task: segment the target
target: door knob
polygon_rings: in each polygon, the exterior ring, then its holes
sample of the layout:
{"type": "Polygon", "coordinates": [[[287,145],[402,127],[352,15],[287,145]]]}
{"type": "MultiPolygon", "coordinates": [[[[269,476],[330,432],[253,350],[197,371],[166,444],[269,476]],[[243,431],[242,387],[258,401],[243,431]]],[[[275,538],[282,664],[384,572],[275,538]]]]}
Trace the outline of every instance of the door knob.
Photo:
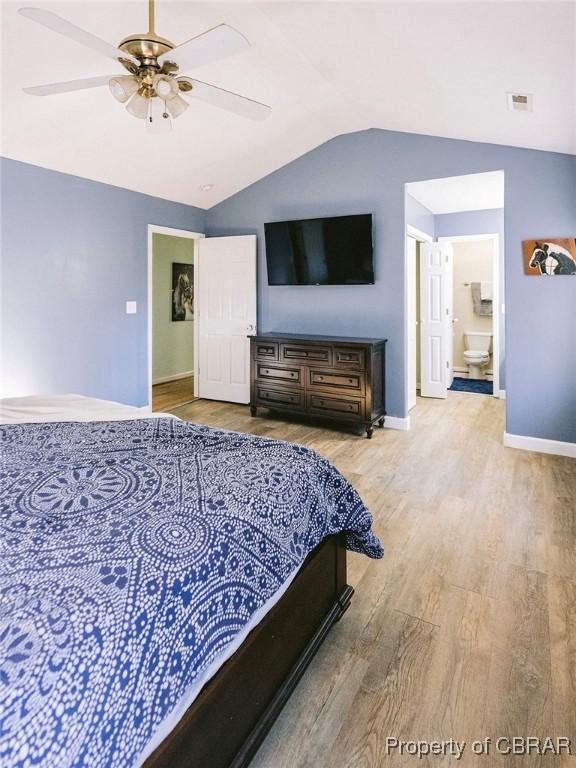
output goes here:
{"type": "Polygon", "coordinates": [[[246,330],[250,333],[255,331],[255,325],[253,324],[249,324],[246,330]]]}

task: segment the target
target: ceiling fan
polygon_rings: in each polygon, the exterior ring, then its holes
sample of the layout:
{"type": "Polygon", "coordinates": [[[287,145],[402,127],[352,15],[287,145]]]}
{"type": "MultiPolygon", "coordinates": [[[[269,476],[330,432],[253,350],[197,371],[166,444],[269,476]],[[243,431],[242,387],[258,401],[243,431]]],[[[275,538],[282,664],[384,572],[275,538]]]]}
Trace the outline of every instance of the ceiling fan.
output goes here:
{"type": "Polygon", "coordinates": [[[263,120],[272,112],[269,106],[193,78],[179,75],[180,70],[187,71],[249,48],[249,43],[241,33],[226,24],[221,24],[177,46],[167,39],[156,34],[154,0],[148,0],[149,32],[129,35],[120,42],[117,48],[53,13],[44,9],[24,7],[18,10],[21,15],[119,62],[129,74],[114,74],[24,88],[25,93],[44,96],[109,85],[112,94],[134,117],[145,120],[150,131],[157,133],[169,131],[172,126],[172,121],[188,109],[190,103],[182,97],[182,93],[253,120],[263,120]]]}

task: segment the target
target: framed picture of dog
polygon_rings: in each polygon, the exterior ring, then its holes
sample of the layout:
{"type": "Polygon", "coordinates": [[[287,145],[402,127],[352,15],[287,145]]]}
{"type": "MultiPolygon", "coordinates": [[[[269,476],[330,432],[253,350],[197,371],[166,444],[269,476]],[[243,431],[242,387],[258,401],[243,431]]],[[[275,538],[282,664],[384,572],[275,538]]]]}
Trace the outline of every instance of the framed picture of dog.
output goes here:
{"type": "Polygon", "coordinates": [[[529,240],[523,241],[524,268],[525,274],[537,276],[544,275],[548,276],[567,275],[576,275],[576,238],[543,238],[538,240],[529,240]]]}
{"type": "Polygon", "coordinates": [[[172,263],[172,288],[171,317],[172,321],[189,321],[194,319],[194,268],[192,264],[178,263],[172,263]]]}

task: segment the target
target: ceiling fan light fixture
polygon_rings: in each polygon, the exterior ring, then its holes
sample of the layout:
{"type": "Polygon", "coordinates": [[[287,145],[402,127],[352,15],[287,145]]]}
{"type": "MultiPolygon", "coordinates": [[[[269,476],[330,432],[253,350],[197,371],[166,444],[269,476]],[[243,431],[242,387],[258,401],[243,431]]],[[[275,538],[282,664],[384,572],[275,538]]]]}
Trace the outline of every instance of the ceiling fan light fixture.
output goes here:
{"type": "Polygon", "coordinates": [[[173,119],[175,119],[182,114],[187,110],[189,106],[188,102],[184,99],[177,93],[171,100],[166,102],[166,109],[173,119]]]}
{"type": "Polygon", "coordinates": [[[165,101],[171,100],[178,95],[178,85],[174,78],[167,76],[159,75],[154,82],[154,88],[158,96],[165,101]]]}
{"type": "Polygon", "coordinates": [[[109,88],[111,93],[119,102],[123,103],[127,102],[134,93],[138,90],[139,82],[137,78],[133,76],[127,75],[112,78],[109,82],[109,88]]]}
{"type": "Polygon", "coordinates": [[[127,111],[133,116],[139,119],[147,119],[149,110],[150,99],[144,97],[138,93],[135,93],[126,106],[127,111]]]}

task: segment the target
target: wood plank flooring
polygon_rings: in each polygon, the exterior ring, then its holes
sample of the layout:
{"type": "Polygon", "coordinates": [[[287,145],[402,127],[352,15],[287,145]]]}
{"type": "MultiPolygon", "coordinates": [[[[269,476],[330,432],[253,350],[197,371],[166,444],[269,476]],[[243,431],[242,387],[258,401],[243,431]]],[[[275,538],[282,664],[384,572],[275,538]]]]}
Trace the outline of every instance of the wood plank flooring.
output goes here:
{"type": "Polygon", "coordinates": [[[330,459],[356,487],[374,515],[375,529],[385,545],[385,558],[377,562],[356,554],[349,554],[349,582],[357,589],[348,613],[334,627],[253,761],[251,768],[394,768],[406,766],[576,766],[576,757],[502,755],[476,756],[471,753],[472,740],[513,736],[570,737],[576,755],[576,460],[506,449],[502,445],[504,402],[489,397],[451,392],[447,401],[421,400],[411,413],[412,431],[376,430],[372,441],[323,426],[283,421],[279,418],[250,418],[247,407],[201,400],[173,412],[181,418],[306,444],[330,459]],[[386,736],[406,740],[455,739],[469,742],[461,760],[446,756],[417,757],[385,752],[386,736]]]}
{"type": "Polygon", "coordinates": [[[158,384],[152,386],[152,409],[154,412],[167,411],[173,408],[187,404],[195,400],[194,391],[193,376],[184,378],[158,384]]]}

